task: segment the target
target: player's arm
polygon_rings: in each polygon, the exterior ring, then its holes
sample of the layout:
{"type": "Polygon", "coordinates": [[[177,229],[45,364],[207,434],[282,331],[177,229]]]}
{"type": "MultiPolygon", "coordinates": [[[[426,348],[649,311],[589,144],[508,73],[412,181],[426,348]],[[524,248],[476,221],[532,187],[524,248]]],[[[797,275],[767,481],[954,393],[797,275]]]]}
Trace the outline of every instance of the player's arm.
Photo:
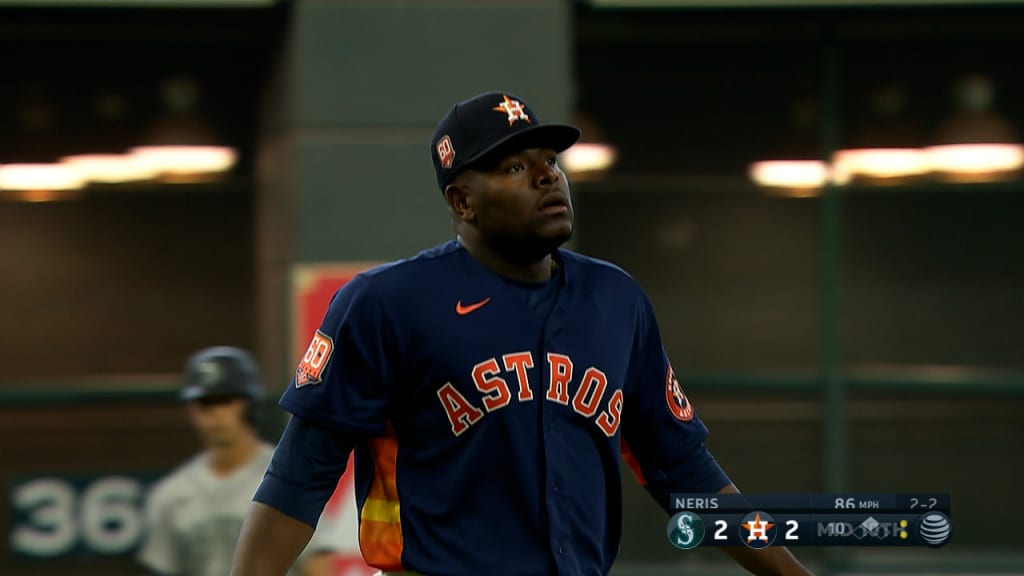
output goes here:
{"type": "Polygon", "coordinates": [[[251,576],[282,576],[287,572],[312,535],[313,527],[306,523],[290,516],[269,505],[254,500],[244,522],[235,553],[231,574],[251,576]]]}
{"type": "Polygon", "coordinates": [[[339,479],[345,469],[354,441],[350,436],[315,424],[299,417],[293,417],[287,425],[241,530],[231,572],[231,576],[284,576],[309,541],[324,507],[336,488],[339,479]]]}
{"type": "Polygon", "coordinates": [[[154,576],[172,576],[179,573],[181,568],[179,564],[180,560],[175,552],[174,537],[168,520],[167,487],[168,480],[164,479],[151,489],[144,506],[145,539],[138,553],[137,560],[145,569],[147,574],[154,576]]]}
{"type": "Polygon", "coordinates": [[[326,551],[322,551],[312,555],[304,561],[301,561],[297,571],[298,576],[334,576],[334,571],[335,553],[326,551]]]}
{"type": "Polygon", "coordinates": [[[300,561],[297,572],[299,576],[334,576],[334,566],[336,553],[328,551],[320,551],[315,553],[304,561],[300,561]]]}
{"type": "MultiPolygon", "coordinates": [[[[810,571],[800,564],[798,560],[791,554],[787,548],[779,546],[772,546],[761,549],[755,549],[743,546],[737,547],[723,547],[723,550],[747,570],[755,574],[765,576],[773,575],[786,576],[811,575],[810,571]]],[[[734,484],[730,483],[718,492],[723,493],[740,493],[734,484]]]]}

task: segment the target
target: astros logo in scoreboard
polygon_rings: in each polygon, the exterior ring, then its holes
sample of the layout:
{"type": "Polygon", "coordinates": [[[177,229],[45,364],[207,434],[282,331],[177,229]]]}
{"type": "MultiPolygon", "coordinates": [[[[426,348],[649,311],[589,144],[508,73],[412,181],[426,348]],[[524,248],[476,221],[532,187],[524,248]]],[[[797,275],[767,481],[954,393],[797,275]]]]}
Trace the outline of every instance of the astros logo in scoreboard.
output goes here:
{"type": "Polygon", "coordinates": [[[770,514],[760,511],[753,511],[744,516],[739,525],[739,530],[740,540],[747,546],[754,549],[762,549],[771,546],[775,540],[778,530],[774,519],[770,514]]]}

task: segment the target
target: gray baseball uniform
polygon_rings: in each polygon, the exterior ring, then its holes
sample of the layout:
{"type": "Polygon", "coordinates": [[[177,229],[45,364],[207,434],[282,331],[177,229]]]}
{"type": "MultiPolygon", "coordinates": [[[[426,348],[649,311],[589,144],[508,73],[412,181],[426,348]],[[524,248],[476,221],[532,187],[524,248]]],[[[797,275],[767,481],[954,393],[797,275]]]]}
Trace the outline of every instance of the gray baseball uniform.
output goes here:
{"type": "MultiPolygon", "coordinates": [[[[156,483],[150,492],[146,506],[146,520],[147,536],[138,556],[139,561],[158,574],[189,576],[225,576],[230,573],[233,556],[243,521],[257,487],[262,479],[273,453],[273,447],[263,443],[255,456],[243,467],[226,477],[217,477],[209,468],[206,452],[198,454],[156,483]]],[[[342,522],[323,516],[309,544],[297,561],[297,565],[316,552],[337,550],[344,537],[342,522]]]]}

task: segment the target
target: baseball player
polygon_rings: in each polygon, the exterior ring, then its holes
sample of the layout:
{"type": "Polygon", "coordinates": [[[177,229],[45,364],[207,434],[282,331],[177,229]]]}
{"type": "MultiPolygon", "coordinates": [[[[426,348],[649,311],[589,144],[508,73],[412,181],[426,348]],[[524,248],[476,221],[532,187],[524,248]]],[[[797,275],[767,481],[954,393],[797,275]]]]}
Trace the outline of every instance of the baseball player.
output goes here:
{"type": "MultiPolygon", "coordinates": [[[[257,364],[246,351],[230,347],[214,347],[201,350],[190,357],[185,366],[185,384],[179,396],[185,402],[189,418],[202,440],[205,450],[156,483],[148,496],[145,510],[146,538],[138,556],[139,561],[154,575],[223,576],[228,574],[243,519],[273,453],[273,447],[261,440],[254,427],[256,411],[264,393],[257,364]]],[[[323,576],[331,574],[331,553],[338,541],[330,531],[340,529],[339,522],[322,522],[319,530],[299,558],[297,574],[323,576]]]]}
{"type": "MultiPolygon", "coordinates": [[[[573,209],[568,183],[556,156],[577,141],[581,131],[568,124],[545,124],[523,100],[509,93],[488,92],[456,104],[438,123],[429,146],[437,179],[458,239],[359,275],[338,291],[280,403],[292,414],[243,529],[232,572],[234,576],[280,575],[302,548],[350,453],[354,449],[360,544],[365,561],[387,574],[412,573],[434,576],[529,575],[605,575],[611,569],[619,547],[623,514],[620,463],[625,460],[656,501],[669,511],[671,493],[731,491],[737,490],[702,443],[708,432],[679,385],[662,344],[652,305],[638,284],[619,267],[560,248],[573,233],[573,209]]],[[[785,548],[730,550],[743,567],[760,574],[808,574],[785,548]]]]}

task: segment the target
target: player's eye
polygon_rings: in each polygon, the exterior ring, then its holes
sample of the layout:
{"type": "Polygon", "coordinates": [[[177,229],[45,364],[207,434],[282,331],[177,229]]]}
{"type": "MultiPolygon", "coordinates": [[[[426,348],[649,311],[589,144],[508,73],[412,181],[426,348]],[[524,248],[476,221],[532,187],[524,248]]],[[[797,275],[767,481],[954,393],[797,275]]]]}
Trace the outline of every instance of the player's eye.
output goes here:
{"type": "Polygon", "coordinates": [[[525,164],[520,161],[516,161],[510,164],[509,164],[505,171],[505,172],[510,173],[516,173],[525,170],[525,164]]]}
{"type": "Polygon", "coordinates": [[[557,157],[553,156],[547,159],[547,161],[548,165],[552,166],[556,166],[557,164],[557,157]]]}

